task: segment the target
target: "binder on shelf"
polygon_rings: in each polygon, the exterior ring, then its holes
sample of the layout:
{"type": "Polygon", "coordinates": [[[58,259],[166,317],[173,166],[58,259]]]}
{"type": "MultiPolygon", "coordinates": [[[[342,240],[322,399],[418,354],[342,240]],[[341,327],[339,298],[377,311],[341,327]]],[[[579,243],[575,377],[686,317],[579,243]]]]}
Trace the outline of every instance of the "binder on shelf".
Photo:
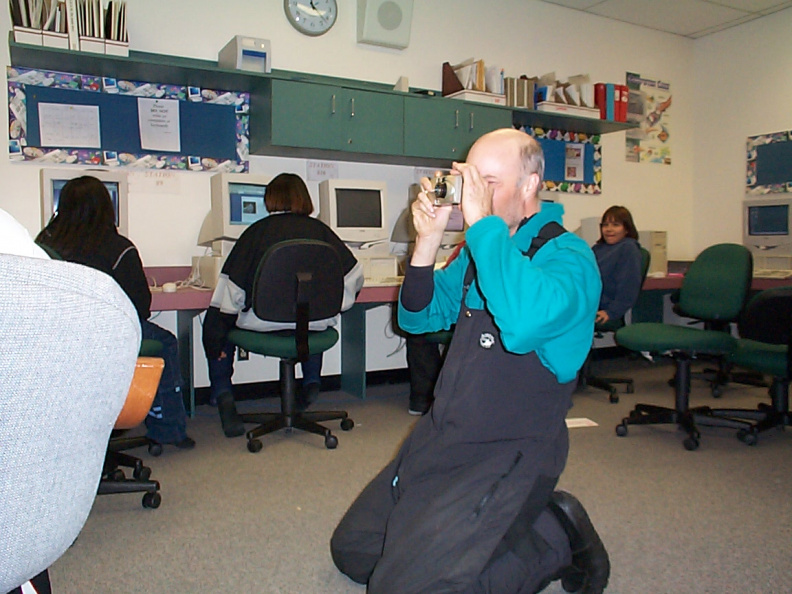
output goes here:
{"type": "Polygon", "coordinates": [[[79,32],[79,17],[78,13],[77,0],[65,0],[66,18],[69,49],[75,51],[79,51],[80,47],[79,32]]]}
{"type": "Polygon", "coordinates": [[[607,119],[606,104],[606,87],[605,83],[596,83],[594,86],[594,105],[599,109],[600,115],[600,119],[607,119]]]}
{"type": "Polygon", "coordinates": [[[629,95],[629,88],[625,85],[619,85],[620,89],[620,107],[618,121],[623,122],[627,122],[627,111],[629,95]]]}
{"type": "Polygon", "coordinates": [[[606,83],[605,87],[606,95],[606,102],[605,100],[606,108],[606,119],[611,121],[615,121],[615,104],[617,99],[616,92],[616,86],[612,83],[606,83]]]}

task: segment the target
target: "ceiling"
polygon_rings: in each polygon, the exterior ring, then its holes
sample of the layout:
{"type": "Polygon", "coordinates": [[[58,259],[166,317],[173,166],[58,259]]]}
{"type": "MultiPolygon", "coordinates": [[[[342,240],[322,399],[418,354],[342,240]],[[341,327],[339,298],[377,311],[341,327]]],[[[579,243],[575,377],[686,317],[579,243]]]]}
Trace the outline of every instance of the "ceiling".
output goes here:
{"type": "Polygon", "coordinates": [[[784,9],[792,7],[792,1],[770,0],[542,0],[550,3],[582,11],[607,18],[695,39],[754,20],[784,9]]]}

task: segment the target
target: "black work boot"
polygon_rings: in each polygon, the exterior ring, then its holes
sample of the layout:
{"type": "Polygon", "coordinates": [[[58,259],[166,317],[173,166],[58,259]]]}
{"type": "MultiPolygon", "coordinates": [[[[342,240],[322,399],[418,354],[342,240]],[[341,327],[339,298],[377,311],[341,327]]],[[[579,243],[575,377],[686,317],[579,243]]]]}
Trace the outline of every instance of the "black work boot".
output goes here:
{"type": "Polygon", "coordinates": [[[610,571],[610,563],[606,549],[581,503],[572,495],[563,491],[555,491],[552,496],[549,507],[561,524],[569,539],[572,555],[572,564],[563,570],[560,575],[563,589],[569,593],[598,594],[603,592],[608,582],[610,571]]]}
{"type": "Polygon", "coordinates": [[[225,436],[230,438],[240,436],[245,432],[244,424],[239,416],[237,412],[233,395],[229,392],[223,392],[217,399],[218,410],[222,426],[225,436]]]}

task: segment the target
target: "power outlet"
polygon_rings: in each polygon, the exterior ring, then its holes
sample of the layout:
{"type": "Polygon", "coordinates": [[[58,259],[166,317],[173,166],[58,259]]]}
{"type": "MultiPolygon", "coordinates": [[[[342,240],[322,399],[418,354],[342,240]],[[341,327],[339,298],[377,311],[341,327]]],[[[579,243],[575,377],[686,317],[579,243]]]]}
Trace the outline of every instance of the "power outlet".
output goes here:
{"type": "Polygon", "coordinates": [[[245,361],[249,360],[249,352],[245,349],[241,347],[237,347],[237,360],[240,361],[245,361]]]}

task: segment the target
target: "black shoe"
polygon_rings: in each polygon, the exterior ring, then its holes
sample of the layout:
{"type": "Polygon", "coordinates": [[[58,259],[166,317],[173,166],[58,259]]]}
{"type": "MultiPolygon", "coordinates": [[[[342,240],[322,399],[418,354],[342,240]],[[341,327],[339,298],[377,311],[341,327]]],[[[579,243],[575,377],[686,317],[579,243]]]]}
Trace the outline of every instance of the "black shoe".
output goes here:
{"type": "Polygon", "coordinates": [[[563,570],[560,575],[563,589],[571,593],[598,594],[603,592],[608,582],[610,567],[608,554],[600,538],[581,503],[571,494],[561,491],[555,491],[552,496],[549,507],[561,524],[569,539],[572,553],[572,564],[563,570]]]}
{"type": "Polygon", "coordinates": [[[245,432],[244,424],[238,414],[236,408],[233,396],[230,392],[224,392],[219,396],[217,401],[218,405],[218,410],[223,430],[225,436],[230,438],[240,436],[245,432]]]}
{"type": "Polygon", "coordinates": [[[172,443],[176,448],[183,449],[193,449],[196,444],[195,440],[188,436],[186,436],[178,442],[172,443]]]}
{"type": "Polygon", "coordinates": [[[411,400],[409,404],[408,413],[414,416],[420,416],[426,414],[429,410],[431,408],[432,402],[431,400],[411,400]]]}

